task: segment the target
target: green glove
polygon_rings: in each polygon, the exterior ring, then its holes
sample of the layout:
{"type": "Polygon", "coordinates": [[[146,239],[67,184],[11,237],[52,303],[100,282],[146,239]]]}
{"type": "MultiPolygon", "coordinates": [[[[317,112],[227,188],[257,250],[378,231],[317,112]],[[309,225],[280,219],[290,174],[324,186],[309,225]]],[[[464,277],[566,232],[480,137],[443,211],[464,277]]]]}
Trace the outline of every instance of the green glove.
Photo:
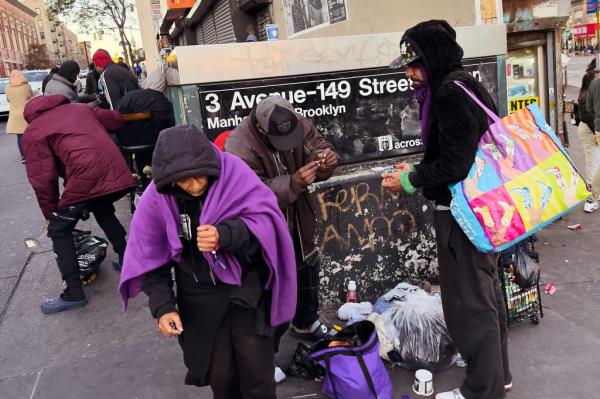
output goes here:
{"type": "Polygon", "coordinates": [[[417,190],[412,184],[410,181],[409,176],[410,172],[404,171],[405,172],[400,172],[400,182],[402,186],[404,191],[409,194],[414,194],[417,190]]]}

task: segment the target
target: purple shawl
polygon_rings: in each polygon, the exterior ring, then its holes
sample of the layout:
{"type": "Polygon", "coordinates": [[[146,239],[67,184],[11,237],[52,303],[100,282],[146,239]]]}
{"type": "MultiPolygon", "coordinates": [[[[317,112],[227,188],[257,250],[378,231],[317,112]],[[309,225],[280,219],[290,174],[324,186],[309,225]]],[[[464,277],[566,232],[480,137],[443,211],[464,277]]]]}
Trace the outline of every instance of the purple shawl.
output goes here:
{"type": "Polygon", "coordinates": [[[427,72],[422,64],[415,64],[426,78],[426,82],[415,88],[415,95],[420,107],[421,135],[424,143],[426,146],[428,139],[431,120],[430,115],[432,97],[431,88],[428,79],[427,72]]]}
{"type": "MultiPolygon", "coordinates": [[[[200,224],[216,225],[221,221],[229,219],[241,219],[260,243],[264,259],[269,269],[269,277],[265,288],[272,291],[270,322],[273,326],[287,322],[293,318],[296,305],[296,268],[294,250],[287,224],[279,208],[274,194],[242,160],[230,154],[219,153],[221,164],[220,176],[210,187],[200,217],[200,224]]],[[[120,280],[119,291],[126,309],[128,299],[134,297],[141,291],[143,275],[148,272],[164,265],[171,260],[180,261],[182,246],[178,233],[179,213],[175,197],[158,193],[153,181],[142,195],[131,223],[129,237],[120,280]]],[[[224,283],[240,286],[242,274],[241,266],[235,256],[225,251],[221,251],[216,254],[225,267],[216,264],[211,254],[203,254],[215,275],[224,283]]]]}

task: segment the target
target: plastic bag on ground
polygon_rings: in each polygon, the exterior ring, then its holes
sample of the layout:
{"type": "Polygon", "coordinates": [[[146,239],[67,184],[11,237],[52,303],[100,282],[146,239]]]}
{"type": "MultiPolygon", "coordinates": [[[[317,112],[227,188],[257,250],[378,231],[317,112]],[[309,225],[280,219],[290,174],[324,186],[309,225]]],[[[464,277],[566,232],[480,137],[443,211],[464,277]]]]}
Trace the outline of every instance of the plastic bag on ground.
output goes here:
{"type": "Polygon", "coordinates": [[[457,357],[457,352],[448,334],[444,319],[442,305],[440,296],[436,294],[429,294],[418,287],[406,283],[402,283],[380,298],[380,302],[387,302],[389,306],[378,316],[371,315],[369,319],[373,321],[376,326],[381,344],[380,349],[380,355],[385,359],[404,367],[414,370],[423,368],[433,371],[444,369],[454,364],[457,357]],[[393,350],[389,351],[390,343],[392,343],[393,350]]]}

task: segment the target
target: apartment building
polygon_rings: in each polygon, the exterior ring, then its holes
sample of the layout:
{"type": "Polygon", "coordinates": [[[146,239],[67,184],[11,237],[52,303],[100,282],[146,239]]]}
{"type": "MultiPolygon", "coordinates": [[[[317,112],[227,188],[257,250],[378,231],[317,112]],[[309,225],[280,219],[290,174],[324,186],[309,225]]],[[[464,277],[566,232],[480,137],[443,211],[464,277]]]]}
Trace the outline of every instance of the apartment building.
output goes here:
{"type": "Polygon", "coordinates": [[[26,61],[26,55],[29,45],[33,43],[38,43],[38,33],[36,27],[36,13],[25,5],[16,0],[4,0],[0,2],[0,77],[7,77],[11,69],[23,69],[26,61]]]}

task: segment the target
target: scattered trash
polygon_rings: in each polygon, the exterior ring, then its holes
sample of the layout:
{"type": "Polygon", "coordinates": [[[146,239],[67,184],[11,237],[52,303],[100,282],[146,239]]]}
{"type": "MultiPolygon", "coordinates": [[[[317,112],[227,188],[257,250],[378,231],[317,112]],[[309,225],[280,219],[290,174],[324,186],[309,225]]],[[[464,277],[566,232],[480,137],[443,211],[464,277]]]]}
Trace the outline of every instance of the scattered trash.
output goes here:
{"type": "Polygon", "coordinates": [[[544,242],[543,245],[548,246],[549,246],[549,243],[548,242],[544,242]]]}
{"type": "Polygon", "coordinates": [[[413,384],[413,390],[417,395],[422,396],[428,396],[432,395],[434,390],[433,387],[433,374],[427,370],[421,369],[416,371],[415,376],[415,380],[413,384]]]}
{"type": "Polygon", "coordinates": [[[363,321],[373,310],[373,305],[369,302],[362,302],[360,303],[346,303],[341,306],[338,310],[338,316],[340,320],[346,321],[356,319],[362,317],[363,321]]]}
{"type": "Polygon", "coordinates": [[[335,330],[338,331],[340,331],[344,328],[336,324],[334,324],[332,325],[335,330]]]}
{"type": "Polygon", "coordinates": [[[550,295],[554,295],[556,291],[556,287],[551,283],[547,283],[545,287],[545,292],[550,295]]]}
{"type": "Polygon", "coordinates": [[[25,244],[28,249],[32,250],[38,247],[39,247],[39,242],[37,239],[33,238],[26,238],[25,240],[25,244]]]}
{"type": "Polygon", "coordinates": [[[576,224],[567,226],[569,228],[567,229],[574,230],[580,230],[582,229],[582,225],[580,224],[576,224]]]}
{"type": "Polygon", "coordinates": [[[565,263],[569,263],[569,260],[567,259],[565,259],[565,263]]]}

